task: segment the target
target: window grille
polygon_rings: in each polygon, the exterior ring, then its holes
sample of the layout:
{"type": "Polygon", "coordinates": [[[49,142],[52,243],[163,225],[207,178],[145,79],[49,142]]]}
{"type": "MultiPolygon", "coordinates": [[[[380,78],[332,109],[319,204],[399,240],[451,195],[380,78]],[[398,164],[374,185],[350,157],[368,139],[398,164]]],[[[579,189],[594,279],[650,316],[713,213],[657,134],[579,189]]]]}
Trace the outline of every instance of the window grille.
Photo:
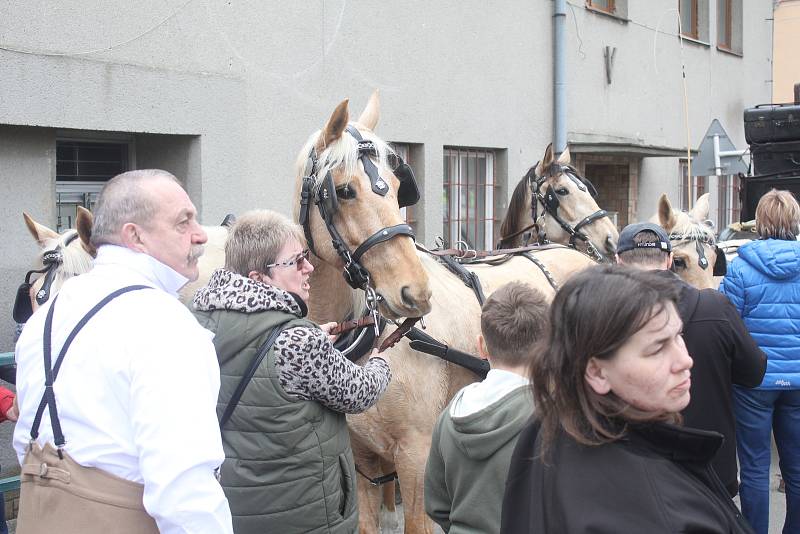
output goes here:
{"type": "Polygon", "coordinates": [[[740,199],[739,195],[740,185],[740,179],[738,175],[724,175],[719,177],[718,186],[718,231],[733,223],[739,222],[741,214],[740,209],[740,199]]]}
{"type": "Polygon", "coordinates": [[[127,142],[117,142],[74,140],[56,140],[56,194],[57,232],[73,227],[79,205],[92,211],[103,185],[112,177],[131,168],[131,144],[127,142]]]}
{"type": "Polygon", "coordinates": [[[495,217],[495,191],[498,186],[495,182],[495,154],[491,151],[477,149],[445,148],[444,153],[443,200],[444,241],[451,246],[455,246],[460,240],[472,249],[493,249],[495,239],[494,232],[499,226],[495,217]]]}
{"type": "Polygon", "coordinates": [[[681,208],[686,211],[693,207],[697,199],[706,192],[706,176],[695,176],[688,179],[688,165],[686,160],[680,160],[680,171],[681,208]]]}

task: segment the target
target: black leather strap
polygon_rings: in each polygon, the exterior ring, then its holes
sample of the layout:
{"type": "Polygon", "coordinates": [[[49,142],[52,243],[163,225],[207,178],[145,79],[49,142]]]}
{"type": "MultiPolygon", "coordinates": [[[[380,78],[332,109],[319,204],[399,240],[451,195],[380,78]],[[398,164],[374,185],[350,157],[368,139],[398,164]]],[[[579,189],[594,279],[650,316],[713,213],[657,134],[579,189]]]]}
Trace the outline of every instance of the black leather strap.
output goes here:
{"type": "Polygon", "coordinates": [[[489,362],[478,357],[455,349],[441,342],[430,336],[418,328],[414,327],[405,336],[410,339],[410,347],[415,350],[435,356],[465,368],[477,374],[481,379],[485,378],[491,368],[489,362]]]}
{"type": "Polygon", "coordinates": [[[359,245],[352,255],[352,259],[357,262],[366,251],[377,244],[387,241],[398,235],[404,235],[409,236],[414,241],[415,235],[410,225],[403,223],[401,224],[382,229],[366,239],[363,243],[359,245]]]}
{"type": "Polygon", "coordinates": [[[485,298],[479,278],[476,274],[468,270],[462,265],[450,256],[444,255],[442,256],[438,256],[445,264],[448,269],[461,279],[466,286],[473,290],[474,294],[482,307],[485,302],[485,298]]]}
{"type": "Polygon", "coordinates": [[[54,436],[54,442],[60,453],[65,441],[58,416],[53,386],[66,354],[76,336],[94,315],[110,302],[123,294],[133,291],[149,288],[149,286],[141,285],[133,285],[116,290],[104,298],[97,304],[80,320],[67,337],[59,353],[54,365],[52,365],[52,324],[54,311],[57,298],[52,303],[45,320],[43,343],[43,349],[45,372],[45,391],[37,410],[30,432],[32,441],[37,439],[45,407],[49,407],[50,418],[54,436]]]}
{"type": "Polygon", "coordinates": [[[278,325],[270,331],[265,342],[261,345],[249,367],[237,386],[222,415],[219,421],[220,429],[227,423],[240,400],[246,388],[249,384],[260,364],[273,345],[282,330],[282,325],[278,325]]]}

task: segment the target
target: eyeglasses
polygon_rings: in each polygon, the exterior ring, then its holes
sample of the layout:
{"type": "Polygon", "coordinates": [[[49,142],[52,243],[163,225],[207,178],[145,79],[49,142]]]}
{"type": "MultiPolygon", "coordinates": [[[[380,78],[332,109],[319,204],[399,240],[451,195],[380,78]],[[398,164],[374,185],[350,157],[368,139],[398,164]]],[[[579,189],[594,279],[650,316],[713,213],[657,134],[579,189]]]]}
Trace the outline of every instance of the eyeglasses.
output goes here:
{"type": "Polygon", "coordinates": [[[278,267],[290,267],[295,266],[298,271],[302,269],[304,261],[308,261],[308,258],[310,253],[309,249],[305,249],[300,253],[292,258],[283,262],[278,262],[266,265],[265,267],[266,269],[278,267]]]}

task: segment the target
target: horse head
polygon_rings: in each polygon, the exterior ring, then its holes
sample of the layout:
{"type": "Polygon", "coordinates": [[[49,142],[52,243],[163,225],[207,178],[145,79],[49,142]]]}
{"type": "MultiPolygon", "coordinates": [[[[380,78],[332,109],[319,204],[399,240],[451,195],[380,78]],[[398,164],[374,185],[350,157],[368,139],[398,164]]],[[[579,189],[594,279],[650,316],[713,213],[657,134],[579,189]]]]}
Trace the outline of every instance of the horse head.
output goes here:
{"type": "Polygon", "coordinates": [[[351,287],[376,292],[382,314],[390,318],[419,317],[431,310],[431,292],[427,275],[418,258],[411,229],[401,218],[400,207],[415,203],[418,198],[417,186],[410,168],[373,131],[379,119],[379,99],[375,91],[357,122],[349,122],[348,99],[338,105],[323,128],[311,136],[301,151],[296,166],[296,192],[295,213],[305,232],[315,262],[322,262],[342,270],[351,287]]]}
{"type": "Polygon", "coordinates": [[[72,277],[90,271],[96,250],[90,243],[91,229],[93,218],[91,212],[79,206],[76,221],[76,229],[67,230],[61,234],[37,222],[28,213],[22,213],[25,223],[29,231],[40,247],[36,266],[26,274],[25,282],[19,288],[14,306],[14,319],[19,323],[26,322],[31,313],[57,294],[64,282],[72,277]],[[39,275],[35,280],[31,281],[33,274],[39,275]]]}
{"type": "Polygon", "coordinates": [[[665,193],[659,198],[657,214],[650,220],[661,225],[669,235],[673,250],[673,270],[686,282],[698,288],[716,288],[718,284],[713,277],[725,275],[726,264],[725,255],[718,248],[712,222],[708,219],[709,209],[709,192],[698,198],[693,208],[689,212],[675,211],[665,193]]]}
{"type": "Polygon", "coordinates": [[[502,240],[501,247],[507,248],[524,244],[525,230],[532,229],[531,238],[568,244],[600,259],[613,259],[618,238],[618,231],[605,212],[599,208],[595,200],[597,193],[593,185],[570,165],[570,156],[568,148],[555,160],[551,143],[547,148],[543,159],[528,171],[516,187],[511,199],[507,215],[501,227],[502,240]]]}

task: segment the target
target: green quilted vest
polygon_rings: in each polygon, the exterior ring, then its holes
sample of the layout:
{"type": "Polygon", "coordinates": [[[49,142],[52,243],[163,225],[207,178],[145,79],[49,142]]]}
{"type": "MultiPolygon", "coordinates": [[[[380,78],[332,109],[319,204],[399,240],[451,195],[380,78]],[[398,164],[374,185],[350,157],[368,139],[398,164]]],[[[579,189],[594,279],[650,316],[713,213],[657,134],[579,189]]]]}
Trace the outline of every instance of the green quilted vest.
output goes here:
{"type": "MultiPolygon", "coordinates": [[[[273,350],[269,350],[221,434],[226,458],[221,470],[221,481],[232,511],[234,532],[238,534],[313,533],[352,533],[357,531],[358,511],[354,465],[345,415],[331,410],[314,401],[298,400],[286,394],[279,383],[273,350]]],[[[221,370],[221,384],[217,407],[218,417],[222,414],[239,382],[273,327],[284,329],[297,326],[317,328],[312,322],[284,312],[270,311],[251,313],[223,310],[207,312],[194,310],[201,325],[216,333],[214,341],[221,370]]]]}

